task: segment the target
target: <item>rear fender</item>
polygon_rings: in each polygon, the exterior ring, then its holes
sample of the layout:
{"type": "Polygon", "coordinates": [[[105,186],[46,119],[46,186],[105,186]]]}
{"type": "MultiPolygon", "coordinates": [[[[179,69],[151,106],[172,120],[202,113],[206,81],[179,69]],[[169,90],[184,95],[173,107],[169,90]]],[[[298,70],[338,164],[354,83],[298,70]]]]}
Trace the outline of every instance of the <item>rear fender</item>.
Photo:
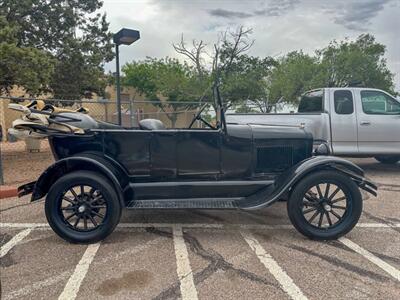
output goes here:
{"type": "Polygon", "coordinates": [[[51,187],[56,181],[58,179],[64,175],[73,171],[86,170],[97,172],[106,177],[113,185],[120,201],[123,206],[124,204],[124,200],[123,191],[127,181],[127,175],[123,173],[123,171],[118,169],[118,166],[113,165],[112,163],[101,157],[97,157],[91,154],[91,155],[76,156],[62,159],[56,162],[47,169],[42,174],[33,186],[31,201],[39,200],[46,195],[51,187]]]}
{"type": "Polygon", "coordinates": [[[259,209],[267,206],[289,194],[296,184],[305,177],[314,172],[322,170],[334,170],[342,173],[350,177],[359,187],[377,197],[377,186],[372,182],[365,178],[364,171],[358,166],[351,162],[341,158],[329,156],[314,156],[297,164],[286,172],[282,174],[277,178],[274,191],[264,201],[255,206],[250,207],[247,209],[259,209]]]}

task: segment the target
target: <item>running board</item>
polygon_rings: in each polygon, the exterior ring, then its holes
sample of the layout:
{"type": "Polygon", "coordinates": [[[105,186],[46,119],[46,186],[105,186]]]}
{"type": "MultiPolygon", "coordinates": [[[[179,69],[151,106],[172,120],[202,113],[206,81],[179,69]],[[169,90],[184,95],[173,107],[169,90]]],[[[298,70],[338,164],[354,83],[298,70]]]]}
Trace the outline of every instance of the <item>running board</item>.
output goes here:
{"type": "Polygon", "coordinates": [[[195,199],[169,199],[161,200],[157,199],[143,200],[134,200],[130,202],[127,206],[128,209],[234,209],[239,208],[238,204],[244,199],[242,198],[199,198],[195,199]]]}

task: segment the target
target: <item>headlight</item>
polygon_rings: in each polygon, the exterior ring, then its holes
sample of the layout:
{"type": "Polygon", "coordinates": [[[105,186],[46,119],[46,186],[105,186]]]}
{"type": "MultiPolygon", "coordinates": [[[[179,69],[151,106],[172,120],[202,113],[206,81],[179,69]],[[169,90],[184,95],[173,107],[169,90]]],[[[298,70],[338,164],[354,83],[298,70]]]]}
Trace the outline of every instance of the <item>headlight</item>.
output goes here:
{"type": "Polygon", "coordinates": [[[321,144],[315,149],[314,154],[317,155],[329,155],[331,152],[328,144],[327,143],[323,143],[321,144]]]}

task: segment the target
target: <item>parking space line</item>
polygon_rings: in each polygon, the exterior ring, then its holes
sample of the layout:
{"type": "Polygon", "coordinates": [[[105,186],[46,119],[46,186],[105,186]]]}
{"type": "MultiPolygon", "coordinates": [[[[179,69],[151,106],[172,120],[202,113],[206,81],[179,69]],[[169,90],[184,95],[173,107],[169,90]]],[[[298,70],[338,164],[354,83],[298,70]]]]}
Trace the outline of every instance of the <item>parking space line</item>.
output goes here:
{"type": "MultiPolygon", "coordinates": [[[[117,228],[144,228],[148,227],[163,228],[161,227],[169,228],[173,226],[179,226],[183,228],[199,228],[222,229],[233,229],[238,228],[247,230],[248,229],[259,229],[264,230],[283,229],[294,230],[294,227],[290,224],[232,224],[210,223],[120,223],[117,228]]],[[[46,223],[0,223],[0,228],[13,228],[50,229],[49,225],[46,223]]],[[[400,223],[389,224],[379,223],[359,223],[355,226],[358,228],[400,228],[400,223]]]]}
{"type": "Polygon", "coordinates": [[[341,242],[349,248],[361,255],[368,260],[379,267],[386,272],[399,281],[400,281],[400,271],[395,268],[376,256],[352,241],[346,238],[343,237],[338,240],[341,242]]]}
{"type": "Polygon", "coordinates": [[[289,295],[291,299],[299,300],[303,300],[307,299],[300,289],[274,259],[261,245],[251,232],[246,232],[242,231],[241,233],[243,237],[254,252],[260,261],[275,278],[279,283],[282,287],[285,292],[289,295]]]}
{"type": "Polygon", "coordinates": [[[81,284],[85,277],[90,265],[92,262],[100,246],[100,242],[95,244],[92,244],[88,246],[86,250],[81,259],[77,265],[73,273],[69,279],[63,291],[59,297],[58,300],[71,300],[75,299],[79,290],[81,284]]]}
{"type": "Polygon", "coordinates": [[[183,300],[194,300],[198,299],[197,291],[194,282],[192,270],[190,264],[189,257],[186,245],[183,236],[182,226],[173,226],[173,238],[176,258],[177,272],[180,283],[181,296],[183,300]]]}
{"type": "Polygon", "coordinates": [[[33,229],[29,228],[22,231],[17,234],[9,241],[4,245],[1,247],[0,252],[0,258],[4,257],[10,250],[28,235],[32,230],[33,229]]]}

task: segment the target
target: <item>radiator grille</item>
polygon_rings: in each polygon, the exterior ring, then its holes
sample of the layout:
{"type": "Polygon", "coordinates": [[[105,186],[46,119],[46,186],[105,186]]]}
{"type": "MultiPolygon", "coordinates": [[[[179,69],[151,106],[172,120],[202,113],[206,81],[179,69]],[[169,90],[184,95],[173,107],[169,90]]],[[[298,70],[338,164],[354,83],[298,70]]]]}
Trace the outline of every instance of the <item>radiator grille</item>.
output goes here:
{"type": "Polygon", "coordinates": [[[268,173],[271,172],[280,172],[285,170],[293,165],[293,148],[290,146],[273,146],[269,147],[263,147],[257,148],[257,159],[256,172],[268,173]]]}

